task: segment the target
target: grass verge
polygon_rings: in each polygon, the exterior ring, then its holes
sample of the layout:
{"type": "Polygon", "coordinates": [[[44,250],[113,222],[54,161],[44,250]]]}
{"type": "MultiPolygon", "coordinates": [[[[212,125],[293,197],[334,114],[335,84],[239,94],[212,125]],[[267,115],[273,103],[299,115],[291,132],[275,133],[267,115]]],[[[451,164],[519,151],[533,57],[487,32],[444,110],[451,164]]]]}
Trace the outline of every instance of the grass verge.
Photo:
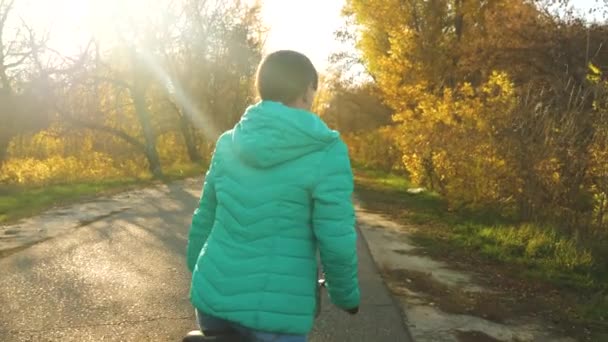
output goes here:
{"type": "Polygon", "coordinates": [[[438,195],[431,193],[409,194],[408,190],[411,186],[404,177],[363,170],[358,170],[355,177],[358,197],[366,209],[382,213],[409,226],[414,225],[418,228],[410,232],[415,242],[426,249],[431,255],[448,260],[457,260],[486,270],[490,273],[500,272],[522,282],[511,289],[517,291],[535,292],[539,295],[553,294],[547,304],[556,305],[552,308],[562,319],[581,324],[604,334],[608,332],[608,260],[602,251],[608,250],[608,242],[586,241],[576,237],[566,236],[549,227],[517,222],[494,213],[484,212],[450,212],[446,202],[438,195]]]}
{"type": "MultiPolygon", "coordinates": [[[[67,184],[55,184],[42,187],[14,186],[0,186],[0,224],[10,223],[24,217],[35,215],[53,207],[75,203],[91,197],[110,194],[153,184],[159,182],[150,176],[145,175],[138,178],[103,180],[82,182],[67,184]]],[[[168,182],[203,174],[206,167],[202,165],[191,164],[173,166],[164,170],[164,176],[161,182],[168,182]]]]}

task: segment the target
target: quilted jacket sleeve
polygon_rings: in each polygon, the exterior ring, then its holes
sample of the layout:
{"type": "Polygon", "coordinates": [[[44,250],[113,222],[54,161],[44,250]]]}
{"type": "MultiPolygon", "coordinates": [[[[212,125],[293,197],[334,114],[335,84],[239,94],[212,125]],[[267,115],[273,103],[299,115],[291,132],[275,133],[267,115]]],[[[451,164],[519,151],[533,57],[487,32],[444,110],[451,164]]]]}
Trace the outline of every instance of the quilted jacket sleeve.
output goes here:
{"type": "Polygon", "coordinates": [[[344,309],[351,309],[359,306],[360,298],[358,279],[358,265],[356,245],[357,236],[355,228],[355,216],[352,202],[353,182],[353,177],[347,149],[343,142],[339,141],[328,150],[320,165],[320,175],[319,180],[313,192],[313,222],[314,232],[319,244],[321,259],[327,282],[328,290],[332,302],[337,306],[344,309]]]}
{"type": "Polygon", "coordinates": [[[213,159],[217,159],[214,153],[208,172],[205,177],[203,188],[198,207],[194,212],[189,233],[187,249],[187,266],[192,273],[197,262],[200,253],[210,233],[215,220],[216,204],[216,197],[214,180],[215,172],[217,168],[213,159]]]}

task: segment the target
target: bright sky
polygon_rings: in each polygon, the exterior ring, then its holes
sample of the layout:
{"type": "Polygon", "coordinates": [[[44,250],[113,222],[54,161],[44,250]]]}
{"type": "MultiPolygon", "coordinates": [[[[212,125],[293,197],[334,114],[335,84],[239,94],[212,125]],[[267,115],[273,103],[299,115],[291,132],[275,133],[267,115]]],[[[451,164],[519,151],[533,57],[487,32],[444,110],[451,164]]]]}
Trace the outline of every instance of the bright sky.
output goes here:
{"type": "MultiPolygon", "coordinates": [[[[262,0],[262,17],[270,31],[267,41],[266,50],[290,49],[297,50],[309,56],[320,70],[327,68],[329,55],[337,49],[334,33],[343,23],[340,13],[345,1],[341,0],[262,0]]],[[[158,1],[150,0],[16,0],[16,9],[20,17],[38,27],[52,27],[52,43],[58,50],[77,51],[76,44],[87,42],[92,30],[97,35],[109,34],[117,17],[130,13],[142,14],[142,8],[152,12],[162,13],[158,1]]],[[[245,2],[255,2],[255,0],[245,0],[245,2]]]]}
{"type": "MultiPolygon", "coordinates": [[[[271,51],[279,49],[291,49],[299,51],[309,56],[317,68],[323,71],[328,65],[328,57],[339,48],[339,43],[335,40],[334,33],[343,23],[341,16],[341,10],[346,0],[262,0],[263,6],[263,18],[270,27],[270,36],[267,43],[267,50],[271,51]]],[[[574,7],[586,14],[593,7],[604,2],[606,0],[571,0],[574,7]]]]}
{"type": "MultiPolygon", "coordinates": [[[[340,13],[346,0],[262,0],[262,18],[270,29],[266,50],[291,49],[299,51],[309,56],[318,69],[323,70],[328,67],[328,59],[332,52],[340,49],[340,45],[336,42],[334,33],[343,23],[340,13]]],[[[44,27],[52,24],[52,40],[58,49],[77,51],[76,45],[87,41],[92,31],[99,35],[108,34],[115,29],[113,21],[118,17],[130,13],[144,14],[149,13],[162,13],[154,0],[17,0],[18,12],[26,21],[44,27]],[[142,13],[142,9],[149,10],[142,13]]],[[[573,5],[585,12],[590,8],[607,0],[572,0],[573,5]]],[[[256,0],[245,0],[252,2],[256,0]]]]}
{"type": "Polygon", "coordinates": [[[341,10],[345,3],[345,0],[263,0],[262,17],[270,28],[267,44],[267,50],[272,51],[282,49],[296,50],[309,56],[317,68],[323,70],[328,66],[328,59],[331,53],[337,50],[339,46],[334,37],[334,32],[342,26],[341,10]]]}

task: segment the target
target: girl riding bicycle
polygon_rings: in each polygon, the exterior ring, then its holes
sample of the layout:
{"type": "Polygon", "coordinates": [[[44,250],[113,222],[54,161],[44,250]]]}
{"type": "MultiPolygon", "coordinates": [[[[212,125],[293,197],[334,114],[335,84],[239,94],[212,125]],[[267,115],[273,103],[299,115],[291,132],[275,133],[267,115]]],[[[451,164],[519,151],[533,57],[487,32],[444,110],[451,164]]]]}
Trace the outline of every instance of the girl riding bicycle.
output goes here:
{"type": "Polygon", "coordinates": [[[194,214],[189,235],[187,254],[188,266],[192,273],[191,297],[202,331],[212,334],[235,331],[253,341],[304,342],[313,325],[317,304],[317,253],[319,251],[331,302],[350,313],[357,313],[360,300],[357,266],[355,218],[352,202],[353,178],[346,146],[336,131],[330,130],[318,116],[310,112],[318,84],[318,74],[308,58],[294,51],[278,51],[267,56],[259,66],[256,85],[261,101],[248,108],[237,125],[219,138],[205,181],[199,205],[194,214]]]}

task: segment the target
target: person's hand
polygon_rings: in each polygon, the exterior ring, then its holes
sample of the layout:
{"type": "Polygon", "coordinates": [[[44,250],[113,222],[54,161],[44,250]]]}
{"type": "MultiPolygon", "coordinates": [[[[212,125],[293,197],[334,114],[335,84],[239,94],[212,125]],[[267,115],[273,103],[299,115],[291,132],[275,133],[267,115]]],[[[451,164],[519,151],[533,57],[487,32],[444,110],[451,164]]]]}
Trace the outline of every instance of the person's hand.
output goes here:
{"type": "Polygon", "coordinates": [[[354,307],[356,308],[346,309],[345,310],[346,312],[352,315],[356,315],[359,311],[359,307],[354,307]]]}

